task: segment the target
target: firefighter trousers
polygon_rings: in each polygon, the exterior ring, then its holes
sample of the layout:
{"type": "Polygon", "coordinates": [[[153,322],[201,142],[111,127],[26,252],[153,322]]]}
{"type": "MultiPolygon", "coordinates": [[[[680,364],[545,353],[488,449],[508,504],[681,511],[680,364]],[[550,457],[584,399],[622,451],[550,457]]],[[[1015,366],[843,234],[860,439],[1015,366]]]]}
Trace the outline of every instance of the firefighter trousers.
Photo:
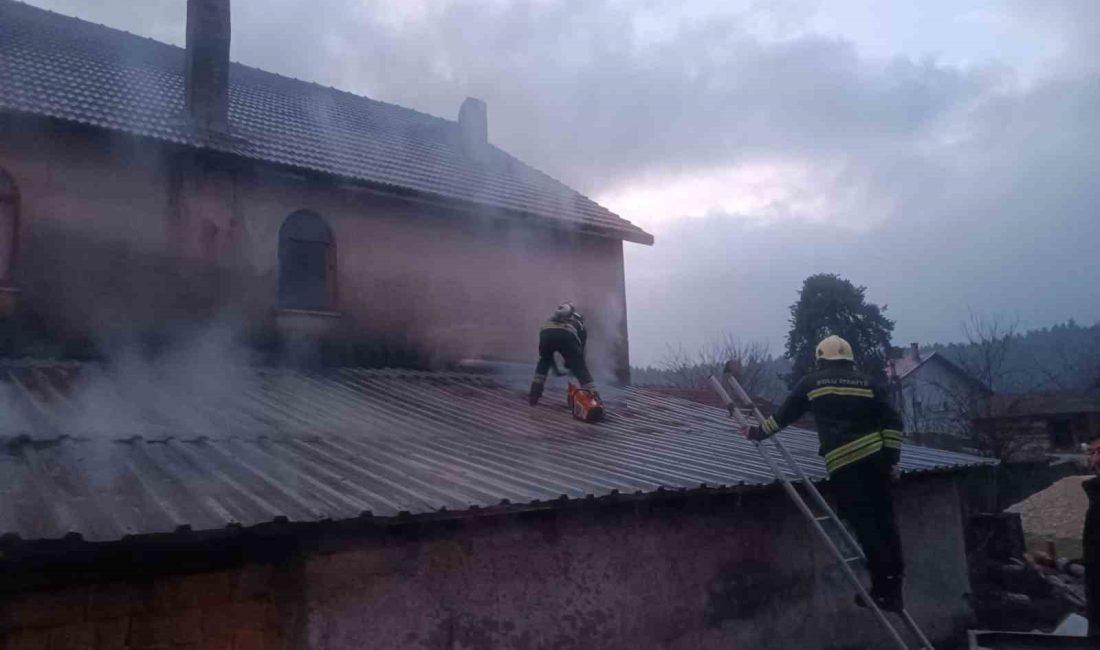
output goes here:
{"type": "Polygon", "coordinates": [[[901,580],[904,570],[902,549],[891,496],[892,482],[889,466],[881,453],[839,469],[830,476],[830,485],[836,499],[838,515],[849,523],[866,556],[872,582],[872,594],[878,596],[900,596],[901,580]]]}
{"type": "Polygon", "coordinates": [[[545,378],[554,363],[554,352],[562,355],[567,369],[573,374],[584,388],[592,388],[593,380],[585,362],[584,351],[577,337],[567,330],[550,328],[541,330],[539,340],[539,359],[536,369],[536,376],[545,378]]]}

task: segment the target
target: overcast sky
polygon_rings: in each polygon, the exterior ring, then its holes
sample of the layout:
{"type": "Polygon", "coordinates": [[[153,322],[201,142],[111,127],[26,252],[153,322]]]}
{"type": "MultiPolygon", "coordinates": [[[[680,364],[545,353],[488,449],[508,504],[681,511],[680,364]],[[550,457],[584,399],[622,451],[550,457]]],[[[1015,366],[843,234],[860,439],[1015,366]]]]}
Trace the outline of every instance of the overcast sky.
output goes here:
{"type": "MultiPolygon", "coordinates": [[[[491,141],[604,204],[657,236],[654,248],[627,244],[626,271],[633,361],[657,362],[670,345],[694,349],[725,332],[782,350],[789,307],[807,274],[834,271],[863,286],[897,323],[895,343],[959,340],[968,313],[1017,319],[1023,327],[1045,326],[1070,318],[1090,324],[1100,317],[1100,1],[913,0],[906,4],[873,0],[678,0],[389,1],[385,0],[233,0],[233,57],[236,61],[454,119],[464,96],[488,101],[491,141]]],[[[181,45],[183,40],[184,0],[31,0],[36,5],[181,45]]]]}

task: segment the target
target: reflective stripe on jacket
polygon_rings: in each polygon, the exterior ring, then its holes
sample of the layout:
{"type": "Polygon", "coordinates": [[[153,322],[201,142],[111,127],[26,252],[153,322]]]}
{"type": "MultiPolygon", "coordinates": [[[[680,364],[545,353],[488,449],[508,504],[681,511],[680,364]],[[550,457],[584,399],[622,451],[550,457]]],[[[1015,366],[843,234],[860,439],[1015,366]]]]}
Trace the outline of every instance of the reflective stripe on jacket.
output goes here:
{"type": "Polygon", "coordinates": [[[808,410],[812,412],[817,426],[820,445],[819,454],[824,457],[827,469],[830,473],[880,452],[884,453],[888,462],[893,465],[899,461],[902,437],[901,418],[891,404],[884,388],[856,370],[853,364],[845,362],[824,363],[821,369],[804,377],[795,387],[773,417],[767,418],[761,425],[766,435],[773,435],[799,418],[808,410]]]}

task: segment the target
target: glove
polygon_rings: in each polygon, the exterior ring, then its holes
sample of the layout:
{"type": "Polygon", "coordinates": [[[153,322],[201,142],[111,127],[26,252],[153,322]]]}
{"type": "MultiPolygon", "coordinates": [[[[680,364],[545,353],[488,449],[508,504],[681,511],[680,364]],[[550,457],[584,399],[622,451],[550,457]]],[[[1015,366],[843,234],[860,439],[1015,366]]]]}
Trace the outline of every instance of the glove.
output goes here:
{"type": "Polygon", "coordinates": [[[532,406],[536,406],[544,390],[544,384],[541,382],[532,382],[529,393],[529,404],[532,406]]]}
{"type": "Polygon", "coordinates": [[[749,426],[744,429],[744,435],[747,439],[758,442],[767,439],[768,437],[764,432],[762,428],[758,426],[749,426]]]}

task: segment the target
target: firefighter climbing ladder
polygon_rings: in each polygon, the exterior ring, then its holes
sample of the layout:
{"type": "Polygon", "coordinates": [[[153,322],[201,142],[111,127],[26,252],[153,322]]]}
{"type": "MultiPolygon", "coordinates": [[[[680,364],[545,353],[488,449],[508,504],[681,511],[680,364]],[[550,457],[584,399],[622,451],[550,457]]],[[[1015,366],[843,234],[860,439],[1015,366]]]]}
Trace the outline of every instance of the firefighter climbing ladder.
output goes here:
{"type": "MultiPolygon", "coordinates": [[[[776,436],[770,439],[787,464],[797,474],[797,480],[824,514],[819,516],[804,499],[786,473],[782,471],[762,442],[754,443],[767,464],[796,506],[812,525],[830,552],[836,557],[844,574],[900,649],[909,650],[909,645],[867,592],[851,566],[855,563],[866,563],[866,557],[862,549],[802,469],[776,436]],[[842,541],[839,545],[824,526],[829,522],[839,533],[842,541]],[[847,557],[840,547],[847,547],[854,554],[847,557]]],[[[935,650],[907,610],[903,609],[898,613],[905,625],[919,641],[921,650],[935,650]]],[[[726,373],[725,378],[742,404],[751,406],[758,423],[762,423],[764,418],[732,374],[726,373]]],[[[712,375],[709,382],[727,407],[733,406],[734,402],[720,381],[712,375]]],[[[736,409],[730,408],[730,414],[741,418],[743,425],[747,423],[736,409]]]]}

